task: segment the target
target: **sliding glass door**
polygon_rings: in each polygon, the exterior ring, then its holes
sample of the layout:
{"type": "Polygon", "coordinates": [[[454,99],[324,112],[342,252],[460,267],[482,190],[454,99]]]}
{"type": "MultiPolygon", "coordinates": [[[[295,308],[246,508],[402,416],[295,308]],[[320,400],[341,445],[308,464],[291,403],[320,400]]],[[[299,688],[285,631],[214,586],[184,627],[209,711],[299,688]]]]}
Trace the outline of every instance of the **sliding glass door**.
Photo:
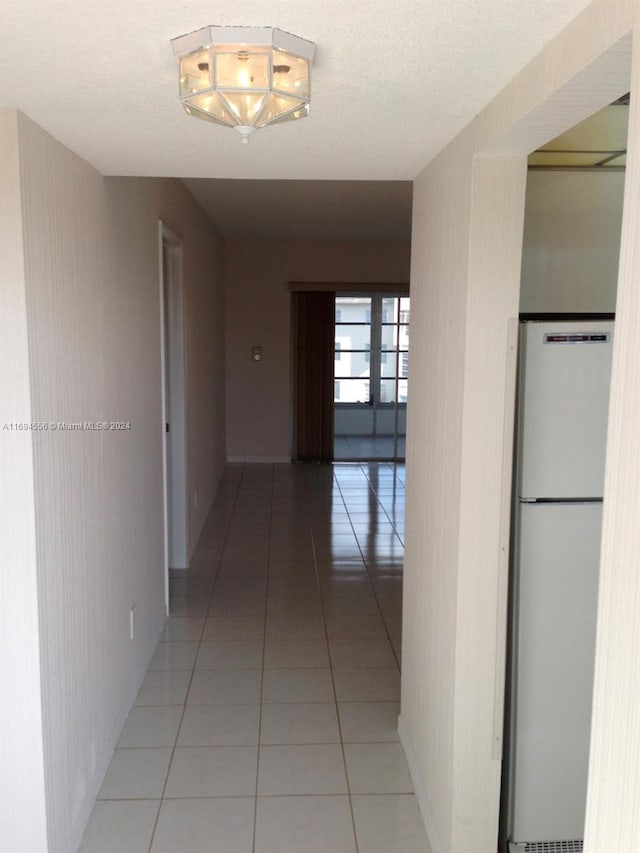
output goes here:
{"type": "Polygon", "coordinates": [[[405,453],[406,413],[408,385],[408,366],[410,301],[408,295],[359,294],[337,294],[335,302],[334,367],[334,458],[338,460],[357,459],[376,459],[403,460],[405,453]]]}

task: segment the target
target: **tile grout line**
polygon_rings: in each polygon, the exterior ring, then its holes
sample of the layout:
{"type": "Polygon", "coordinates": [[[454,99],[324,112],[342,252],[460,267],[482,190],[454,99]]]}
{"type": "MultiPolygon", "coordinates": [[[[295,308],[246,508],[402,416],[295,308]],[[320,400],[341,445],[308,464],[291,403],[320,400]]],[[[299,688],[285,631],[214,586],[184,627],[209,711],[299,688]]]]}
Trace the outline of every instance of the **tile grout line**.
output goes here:
{"type": "MultiPolygon", "coordinates": [[[[219,576],[220,566],[229,535],[231,521],[238,498],[243,474],[241,474],[237,485],[233,503],[233,508],[230,514],[222,546],[215,570],[214,582],[211,591],[208,605],[199,637],[197,650],[182,706],[182,710],[171,753],[157,812],[149,842],[148,853],[151,853],[154,843],[162,806],[166,799],[174,799],[165,797],[170,775],[184,718],[186,712],[189,694],[196,669],[198,657],[202,644],[203,638],[216,584],[219,576]]],[[[169,596],[171,599],[171,591],[169,586],[169,596]]],[[[172,618],[170,612],[168,618],[172,618]]],[[[207,519],[204,524],[206,528],[207,519]]]]}
{"type": "MultiPolygon", "coordinates": [[[[400,671],[400,663],[394,646],[386,619],[378,597],[378,593],[369,571],[370,567],[367,559],[364,554],[354,527],[350,511],[339,482],[337,479],[338,486],[340,490],[341,497],[344,503],[352,530],[365,570],[368,581],[378,609],[378,612],[383,624],[385,632],[385,636],[391,648],[396,664],[398,670],[400,671]]],[[[382,510],[387,515],[378,498],[377,494],[373,488],[365,471],[363,469],[363,474],[369,487],[376,497],[376,503],[382,510]]]]}
{"type": "MultiPolygon", "coordinates": [[[[357,792],[380,769],[376,762],[391,752],[380,752],[380,758],[368,758],[367,748],[398,742],[389,740],[395,711],[346,710],[351,704],[397,703],[397,697],[366,699],[388,694],[374,686],[379,680],[364,679],[368,686],[344,700],[345,720],[341,720],[337,682],[344,691],[352,680],[342,678],[341,668],[355,670],[379,669],[382,655],[386,670],[398,672],[399,653],[390,634],[398,628],[397,595],[402,574],[401,554],[404,545],[392,518],[400,518],[402,482],[397,465],[381,464],[378,478],[373,465],[336,466],[285,470],[274,464],[259,467],[244,464],[227,481],[223,498],[204,523],[204,542],[192,576],[176,575],[178,616],[204,616],[202,622],[179,621],[172,627],[178,639],[161,639],[158,666],[184,690],[183,702],[140,707],[175,708],[151,739],[144,733],[155,720],[152,716],[138,718],[144,727],[132,729],[131,747],[118,747],[123,751],[145,750],[155,741],[171,744],[161,762],[169,761],[163,778],[155,774],[157,788],[164,777],[160,797],[115,797],[110,802],[144,801],[148,821],[142,848],[149,853],[167,842],[167,833],[192,832],[190,820],[170,818],[191,808],[186,801],[200,801],[193,814],[214,812],[207,820],[215,837],[225,827],[225,813],[242,808],[244,839],[242,850],[256,853],[266,841],[264,833],[273,831],[273,816],[287,814],[286,820],[299,821],[302,808],[324,816],[318,827],[319,836],[302,833],[310,845],[320,844],[325,830],[339,825],[344,844],[355,853],[373,841],[372,828],[379,810],[374,798],[415,797],[411,790],[390,790],[386,782],[380,791],[357,792]],[[197,784],[200,759],[180,754],[181,729],[186,726],[183,738],[198,751],[207,747],[256,745],[253,804],[249,794],[232,793],[224,773],[214,787],[197,784]],[[297,746],[326,748],[327,759],[333,767],[330,787],[322,776],[307,790],[297,785],[274,786],[264,774],[269,768],[268,752],[261,758],[263,738],[268,739],[270,718],[279,723],[268,746],[291,748],[297,746]],[[259,713],[242,711],[242,717],[252,717],[250,729],[234,725],[222,739],[208,735],[208,729],[191,729],[199,707],[256,706],[259,713]],[[276,693],[267,692],[266,649],[271,635],[289,642],[288,650],[274,647],[274,667],[295,674],[296,695],[311,697],[302,702],[288,696],[285,681],[276,693]],[[242,690],[240,702],[215,679],[208,683],[208,675],[228,670],[252,671],[250,695],[242,690]],[[293,723],[269,706],[284,702],[299,707],[322,704],[323,711],[302,713],[306,728],[293,731],[293,723]],[[255,637],[254,647],[236,657],[231,646],[209,656],[208,641],[255,637]],[[262,613],[263,622],[223,625],[207,636],[213,621],[233,616],[237,603],[239,616],[262,613]],[[308,692],[303,672],[328,666],[322,694],[308,692]],[[332,793],[340,753],[346,786],[343,793],[332,793]],[[270,595],[274,595],[274,618],[288,614],[292,624],[275,622],[269,627],[270,595]],[[197,705],[188,705],[190,691],[201,687],[208,688],[197,705]],[[346,747],[356,743],[360,752],[351,753],[352,781],[347,770],[346,747]],[[323,639],[305,651],[299,647],[305,637],[323,639]],[[330,679],[332,694],[328,702],[312,697],[324,695],[330,679]],[[268,791],[260,797],[259,782],[261,770],[268,791]],[[195,647],[187,657],[180,648],[189,642],[195,647]],[[336,643],[336,659],[332,654],[329,624],[336,643]],[[233,800],[245,800],[243,807],[222,804],[233,800]],[[291,798],[291,806],[275,806],[276,801],[291,798]],[[356,624],[355,618],[360,611],[369,615],[356,624]],[[350,648],[361,639],[365,644],[361,650],[350,648]],[[355,589],[343,581],[356,580],[355,589]],[[334,716],[328,731],[330,707],[334,716]],[[172,786],[177,796],[166,796],[172,786]],[[381,617],[384,630],[374,621],[381,617]],[[262,650],[256,645],[261,633],[262,650]],[[317,657],[323,651],[327,663],[317,657]]],[[[286,841],[285,825],[275,832],[281,838],[281,853],[293,853],[286,841]]],[[[152,698],[175,684],[159,680],[152,698]]],[[[381,823],[373,846],[384,843],[381,823]]],[[[209,848],[205,835],[193,853],[209,848]]],[[[250,767],[241,790],[251,789],[250,767]]],[[[388,805],[379,813],[391,815],[396,806],[388,805]]],[[[305,766],[312,769],[316,762],[306,757],[305,766]]],[[[212,752],[211,773],[219,760],[212,752]]],[[[403,815],[410,805],[397,805],[403,815]]],[[[229,723],[238,715],[226,712],[229,723]]],[[[303,841],[294,850],[305,850],[303,841]]]]}
{"type": "MultiPolygon", "coordinates": [[[[345,747],[339,710],[332,657],[329,640],[324,599],[318,566],[317,552],[312,522],[310,516],[309,521],[314,563],[320,596],[320,602],[329,659],[329,667],[334,699],[335,710],[337,721],[346,786],[346,795],[348,800],[355,853],[359,853],[359,849],[353,805],[351,787],[347,766],[345,747]]],[[[331,492],[335,483],[340,487],[332,466],[331,492]]],[[[343,494],[340,488],[340,497],[346,510],[343,494]]]]}
{"type": "Polygon", "coordinates": [[[271,481],[269,515],[269,535],[267,545],[267,570],[264,597],[262,663],[260,680],[258,725],[254,804],[253,819],[252,853],[255,853],[258,817],[258,803],[261,748],[265,667],[268,601],[271,564],[271,554],[273,515],[273,503],[275,484],[275,467],[271,465],[271,481]]]}

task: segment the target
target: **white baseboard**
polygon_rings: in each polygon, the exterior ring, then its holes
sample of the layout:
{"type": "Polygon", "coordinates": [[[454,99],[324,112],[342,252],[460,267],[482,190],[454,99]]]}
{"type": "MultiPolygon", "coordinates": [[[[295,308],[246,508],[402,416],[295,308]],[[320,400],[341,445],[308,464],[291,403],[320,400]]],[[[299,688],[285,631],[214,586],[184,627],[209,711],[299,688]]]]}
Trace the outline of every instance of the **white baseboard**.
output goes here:
{"type": "Polygon", "coordinates": [[[444,853],[444,848],[437,832],[435,822],[429,806],[416,754],[407,729],[401,714],[398,719],[398,732],[401,744],[404,750],[414,788],[416,798],[423,820],[428,841],[431,848],[431,853],[444,853]]]}
{"type": "Polygon", "coordinates": [[[290,463],[291,459],[290,456],[243,456],[227,455],[227,463],[266,464],[273,464],[290,463]]]}

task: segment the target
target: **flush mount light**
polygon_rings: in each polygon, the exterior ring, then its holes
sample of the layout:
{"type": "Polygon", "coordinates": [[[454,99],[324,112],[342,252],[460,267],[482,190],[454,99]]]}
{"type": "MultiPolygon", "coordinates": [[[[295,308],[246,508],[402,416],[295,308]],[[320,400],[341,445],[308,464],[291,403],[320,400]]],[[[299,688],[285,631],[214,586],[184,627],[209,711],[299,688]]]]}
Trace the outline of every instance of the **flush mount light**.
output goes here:
{"type": "Polygon", "coordinates": [[[189,115],[237,129],[245,144],[254,130],[270,124],[293,120],[308,115],[310,95],[310,68],[316,46],[311,42],[275,28],[261,27],[229,27],[209,26],[200,30],[175,38],[171,42],[179,67],[180,100],[189,115]]]}

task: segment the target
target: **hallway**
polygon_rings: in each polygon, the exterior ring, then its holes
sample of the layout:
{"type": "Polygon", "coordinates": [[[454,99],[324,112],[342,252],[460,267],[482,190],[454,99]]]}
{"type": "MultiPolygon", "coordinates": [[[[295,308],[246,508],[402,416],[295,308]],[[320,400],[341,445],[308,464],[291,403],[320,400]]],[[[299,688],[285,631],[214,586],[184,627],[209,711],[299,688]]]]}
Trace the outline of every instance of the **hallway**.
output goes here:
{"type": "Polygon", "coordinates": [[[83,853],[429,853],[404,756],[398,741],[404,499],[404,467],[379,462],[330,466],[228,465],[190,570],[171,577],[172,612],[131,714],[127,720],[81,846],[83,853]]]}

